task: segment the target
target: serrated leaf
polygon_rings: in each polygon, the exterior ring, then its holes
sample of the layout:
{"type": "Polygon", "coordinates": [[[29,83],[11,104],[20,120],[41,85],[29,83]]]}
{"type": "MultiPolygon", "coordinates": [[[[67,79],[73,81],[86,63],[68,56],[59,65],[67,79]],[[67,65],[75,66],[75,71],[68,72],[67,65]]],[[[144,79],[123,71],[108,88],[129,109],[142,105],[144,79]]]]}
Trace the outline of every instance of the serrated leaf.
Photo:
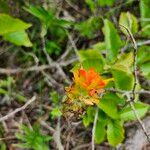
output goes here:
{"type": "Polygon", "coordinates": [[[8,41],[16,45],[21,46],[31,47],[32,45],[32,43],[31,43],[27,34],[24,30],[15,32],[8,33],[3,35],[3,39],[8,41]]]}
{"type": "Polygon", "coordinates": [[[118,53],[120,48],[121,48],[122,44],[119,34],[117,32],[116,28],[114,26],[109,20],[105,19],[104,22],[104,26],[103,30],[105,39],[105,43],[107,51],[107,55],[108,59],[112,62],[116,60],[117,58],[118,53]]]}
{"type": "MultiPolygon", "coordinates": [[[[118,113],[120,114],[120,118],[125,121],[137,120],[137,119],[133,111],[129,105],[125,107],[118,113]]],[[[148,107],[150,106],[141,102],[136,102],[138,103],[134,103],[134,106],[136,110],[136,112],[140,118],[144,116],[150,107],[148,107]]]]}
{"type": "Polygon", "coordinates": [[[102,110],[110,117],[114,119],[117,119],[119,117],[118,114],[117,106],[117,102],[115,100],[117,99],[114,97],[112,97],[112,94],[108,93],[104,95],[102,99],[101,98],[99,104],[98,102],[98,107],[102,110]]]}
{"type": "Polygon", "coordinates": [[[116,65],[112,67],[112,72],[115,83],[115,87],[118,89],[123,90],[131,90],[133,88],[134,82],[134,77],[130,70],[129,69],[129,68],[122,65],[116,65]]]}
{"type": "Polygon", "coordinates": [[[107,125],[107,137],[108,141],[111,145],[115,147],[123,141],[124,137],[124,130],[123,126],[121,122],[117,120],[111,120],[107,125]]]}
{"type": "Polygon", "coordinates": [[[15,18],[12,17],[6,14],[0,13],[0,35],[3,35],[11,32],[15,32],[27,29],[32,26],[30,25],[32,24],[26,23],[23,21],[19,19],[15,18]]]}
{"type": "Polygon", "coordinates": [[[79,55],[80,60],[82,64],[85,69],[94,68],[95,68],[97,72],[101,72],[103,71],[104,63],[103,56],[98,52],[100,51],[94,50],[89,50],[85,51],[81,50],[83,51],[79,51],[78,55],[79,55]]]}
{"type": "MultiPolygon", "coordinates": [[[[124,13],[126,12],[122,12],[119,19],[119,24],[124,26],[130,30],[133,34],[138,32],[138,21],[136,17],[132,14],[130,12],[124,13]]],[[[121,29],[124,34],[128,35],[128,33],[122,26],[121,29]]]]}

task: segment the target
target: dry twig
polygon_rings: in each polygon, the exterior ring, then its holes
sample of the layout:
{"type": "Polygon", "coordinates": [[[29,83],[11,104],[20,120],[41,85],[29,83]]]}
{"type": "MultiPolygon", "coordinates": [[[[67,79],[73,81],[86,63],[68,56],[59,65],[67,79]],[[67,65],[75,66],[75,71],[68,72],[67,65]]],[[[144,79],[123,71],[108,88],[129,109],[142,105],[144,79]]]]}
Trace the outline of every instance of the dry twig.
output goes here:
{"type": "Polygon", "coordinates": [[[130,96],[130,95],[126,93],[126,95],[128,99],[128,101],[133,112],[141,127],[143,131],[149,142],[150,144],[150,140],[149,135],[147,132],[144,124],[140,118],[137,112],[136,111],[135,107],[134,106],[134,102],[136,95],[136,87],[138,83],[138,79],[137,72],[138,71],[137,66],[137,53],[138,51],[136,42],[130,30],[124,26],[122,25],[120,25],[124,28],[125,28],[129,35],[133,43],[134,52],[133,65],[133,70],[134,80],[134,84],[132,90],[132,96],[130,96]]]}
{"type": "Polygon", "coordinates": [[[95,132],[97,121],[98,117],[98,113],[99,109],[97,106],[96,111],[96,113],[95,114],[93,126],[92,131],[92,140],[91,144],[92,146],[92,150],[95,150],[95,146],[94,142],[95,132]]]}
{"type": "Polygon", "coordinates": [[[0,122],[4,121],[15,115],[17,113],[25,109],[26,109],[26,107],[36,100],[36,96],[33,96],[32,98],[25,103],[22,107],[18,108],[4,116],[0,118],[0,122]]]}

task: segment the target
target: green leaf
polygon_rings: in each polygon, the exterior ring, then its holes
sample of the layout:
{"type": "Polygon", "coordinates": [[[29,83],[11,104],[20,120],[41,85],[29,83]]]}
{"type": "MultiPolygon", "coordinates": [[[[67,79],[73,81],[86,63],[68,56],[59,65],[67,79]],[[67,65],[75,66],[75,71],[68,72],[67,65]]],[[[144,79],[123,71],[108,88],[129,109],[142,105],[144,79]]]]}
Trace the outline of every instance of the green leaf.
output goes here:
{"type": "Polygon", "coordinates": [[[96,3],[92,0],[85,0],[86,4],[90,7],[91,11],[94,12],[96,8],[96,3]]]}
{"type": "Polygon", "coordinates": [[[150,56],[149,58],[150,54],[150,46],[143,46],[139,48],[138,51],[137,58],[137,62],[139,66],[142,64],[147,62],[150,61],[150,56]]]}
{"type": "Polygon", "coordinates": [[[104,26],[103,30],[105,38],[105,43],[107,51],[107,56],[110,61],[114,62],[117,58],[118,53],[120,48],[121,48],[122,44],[119,34],[118,35],[117,31],[114,26],[109,20],[105,19],[104,22],[104,26]]]}
{"type": "Polygon", "coordinates": [[[22,20],[14,18],[6,14],[0,13],[0,35],[3,35],[11,32],[15,32],[27,29],[32,26],[31,25],[31,24],[23,22],[22,20]]]}
{"type": "Polygon", "coordinates": [[[54,104],[58,104],[60,99],[60,97],[58,93],[59,92],[53,91],[50,93],[50,97],[52,101],[54,104]]]}
{"type": "Polygon", "coordinates": [[[46,10],[45,9],[45,8],[38,6],[40,7],[36,7],[32,5],[28,5],[27,7],[24,7],[25,10],[31,14],[39,19],[43,22],[45,23],[49,22],[49,19],[50,21],[53,17],[53,15],[49,12],[46,10]]]}
{"type": "Polygon", "coordinates": [[[94,50],[89,50],[85,51],[81,50],[81,52],[80,50],[78,54],[80,59],[80,60],[82,64],[85,69],[88,69],[92,67],[96,69],[96,71],[101,72],[103,71],[104,63],[103,56],[98,52],[100,51],[94,50]]]}
{"type": "Polygon", "coordinates": [[[112,120],[108,123],[107,128],[107,137],[108,141],[111,145],[115,147],[119,144],[124,140],[124,130],[123,126],[121,122],[117,120],[112,120]]]}
{"type": "Polygon", "coordinates": [[[92,123],[94,119],[95,111],[93,107],[88,107],[86,111],[86,113],[83,117],[83,123],[85,127],[87,127],[91,124],[89,123],[92,123]]]}
{"type": "Polygon", "coordinates": [[[119,66],[117,65],[127,66],[125,67],[130,68],[133,64],[133,52],[128,52],[130,53],[125,53],[121,54],[118,56],[118,60],[116,62],[114,66],[116,65],[119,66]]]}
{"type": "MultiPolygon", "coordinates": [[[[136,17],[132,14],[130,12],[124,13],[126,12],[122,12],[119,19],[119,24],[125,26],[127,28],[134,34],[138,32],[138,21],[136,17]]],[[[128,35],[128,33],[122,26],[121,28],[122,32],[127,35],[128,35]]]]}
{"type": "Polygon", "coordinates": [[[142,75],[143,75],[148,79],[150,79],[150,56],[149,58],[150,54],[150,46],[143,46],[139,48],[138,51],[137,60],[138,66],[140,69],[142,73],[142,75]]]}
{"type": "Polygon", "coordinates": [[[17,133],[16,136],[21,142],[17,144],[13,144],[16,146],[22,148],[24,148],[36,150],[49,150],[49,147],[47,142],[52,139],[52,137],[47,135],[42,134],[40,130],[39,126],[35,125],[34,124],[33,129],[31,129],[24,125],[23,124],[20,128],[21,131],[22,129],[22,132],[21,133],[17,133]]]}
{"type": "Polygon", "coordinates": [[[112,67],[112,72],[115,83],[115,85],[116,89],[125,90],[131,90],[133,88],[134,82],[134,77],[132,73],[129,69],[129,68],[122,65],[116,65],[112,67]]]}
{"type": "Polygon", "coordinates": [[[1,143],[0,149],[3,150],[7,150],[6,145],[5,143],[1,143]]]}
{"type": "Polygon", "coordinates": [[[143,75],[149,80],[150,80],[150,62],[146,62],[148,63],[145,63],[141,65],[140,64],[140,68],[141,70],[143,75]]]}
{"type": "Polygon", "coordinates": [[[81,34],[83,36],[90,38],[94,38],[95,34],[96,32],[97,34],[97,32],[102,26],[102,19],[99,17],[90,17],[90,18],[75,25],[75,27],[81,34]]]}
{"type": "Polygon", "coordinates": [[[112,95],[114,94],[108,93],[104,95],[98,104],[98,107],[102,110],[110,117],[114,119],[116,119],[120,116],[118,116],[117,103],[117,98],[119,97],[112,95]]]}
{"type": "Polygon", "coordinates": [[[112,6],[115,2],[117,0],[98,0],[98,4],[101,6],[112,6]]]}
{"type": "Polygon", "coordinates": [[[99,42],[93,45],[92,46],[93,49],[96,50],[100,51],[105,50],[106,50],[106,47],[105,42],[99,42]]]}
{"type": "Polygon", "coordinates": [[[4,89],[0,88],[0,94],[6,95],[7,93],[8,95],[8,91],[4,89]]]}
{"type": "Polygon", "coordinates": [[[53,118],[59,117],[63,114],[62,113],[59,107],[55,107],[57,108],[53,108],[51,112],[51,114],[53,118]]]}
{"type": "Polygon", "coordinates": [[[106,132],[105,126],[107,126],[101,121],[97,121],[95,132],[95,134],[94,138],[96,143],[99,144],[103,142],[105,140],[106,132]]]}
{"type": "Polygon", "coordinates": [[[23,30],[21,31],[14,32],[8,33],[3,35],[4,40],[6,40],[16,45],[21,46],[31,47],[32,45],[32,44],[29,39],[27,33],[23,30]]]}
{"type": "Polygon", "coordinates": [[[140,0],[140,6],[141,20],[141,24],[143,32],[143,35],[148,36],[150,36],[150,25],[149,27],[150,23],[150,19],[149,21],[150,17],[150,12],[149,14],[150,10],[150,6],[149,8],[150,4],[150,1],[148,0],[140,0]]]}
{"type": "MultiPolygon", "coordinates": [[[[120,114],[120,118],[124,121],[138,120],[137,119],[135,116],[133,111],[129,105],[125,107],[118,113],[120,114]]],[[[150,107],[148,107],[150,106],[141,102],[136,102],[138,103],[134,103],[134,106],[136,110],[136,112],[140,118],[143,117],[144,117],[144,116],[150,107]]]]}
{"type": "Polygon", "coordinates": [[[103,142],[105,140],[106,136],[106,129],[105,128],[107,124],[108,120],[108,118],[106,114],[101,110],[99,110],[98,115],[98,119],[96,125],[94,138],[96,143],[99,144],[103,142]]]}
{"type": "Polygon", "coordinates": [[[53,41],[48,41],[46,44],[46,49],[49,55],[50,54],[51,55],[53,53],[57,55],[59,55],[61,51],[61,49],[57,43],[53,41]]]}

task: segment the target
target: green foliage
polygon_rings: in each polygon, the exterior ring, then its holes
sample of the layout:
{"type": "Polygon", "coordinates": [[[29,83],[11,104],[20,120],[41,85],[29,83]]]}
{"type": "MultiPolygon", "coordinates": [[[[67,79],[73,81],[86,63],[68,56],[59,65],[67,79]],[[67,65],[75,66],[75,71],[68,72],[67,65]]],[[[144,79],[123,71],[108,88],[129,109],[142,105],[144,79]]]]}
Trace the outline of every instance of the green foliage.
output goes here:
{"type": "Polygon", "coordinates": [[[97,43],[93,45],[92,44],[92,48],[99,51],[103,50],[103,52],[106,48],[105,42],[99,42],[97,43]]]}
{"type": "Polygon", "coordinates": [[[129,71],[127,67],[120,65],[116,65],[112,68],[112,72],[114,79],[115,83],[115,87],[118,89],[125,90],[131,90],[133,88],[134,82],[134,78],[132,73],[130,72],[129,71]]]}
{"type": "Polygon", "coordinates": [[[71,21],[59,18],[58,19],[55,15],[55,11],[52,9],[45,9],[44,7],[36,6],[38,7],[31,5],[26,5],[28,6],[24,7],[25,10],[37,18],[38,18],[41,24],[41,34],[40,32],[41,37],[44,37],[49,34],[50,35],[51,35],[52,40],[50,41],[46,41],[46,50],[50,55],[54,53],[54,54],[59,55],[61,51],[61,44],[65,38],[66,36],[66,30],[72,23],[71,21]]]}
{"type": "Polygon", "coordinates": [[[52,119],[54,119],[60,117],[62,115],[60,103],[60,98],[61,98],[57,92],[56,91],[52,91],[50,94],[50,98],[52,102],[53,107],[50,113],[52,119]]]}
{"type": "Polygon", "coordinates": [[[107,56],[109,60],[110,61],[114,62],[116,60],[117,56],[118,53],[120,48],[121,48],[122,44],[119,34],[118,35],[117,31],[112,23],[107,19],[105,19],[104,22],[104,26],[103,30],[105,39],[105,43],[107,52],[107,56]]]}
{"type": "Polygon", "coordinates": [[[60,100],[60,96],[59,95],[56,91],[52,91],[50,94],[50,97],[52,101],[54,104],[58,104],[60,100]]]}
{"type": "Polygon", "coordinates": [[[105,126],[106,126],[104,122],[100,121],[97,121],[95,132],[95,136],[94,139],[95,137],[95,142],[98,144],[103,142],[105,139],[106,133],[105,126]]]}
{"type": "Polygon", "coordinates": [[[107,125],[107,138],[110,144],[115,147],[116,146],[123,141],[124,137],[124,130],[123,125],[120,121],[116,120],[110,120],[108,124],[107,125]]]}
{"type": "Polygon", "coordinates": [[[117,0],[98,0],[98,4],[101,6],[112,6],[115,2],[117,0]]]}
{"type": "Polygon", "coordinates": [[[139,66],[142,73],[147,79],[150,79],[150,56],[149,58],[150,52],[150,47],[148,46],[143,46],[139,48],[138,53],[138,61],[137,59],[138,66],[139,66]]]}
{"type": "Polygon", "coordinates": [[[78,53],[80,60],[82,64],[85,69],[88,69],[94,66],[94,69],[95,67],[96,71],[101,72],[103,71],[104,64],[104,60],[103,57],[98,50],[96,50],[90,49],[92,50],[88,50],[86,51],[80,50],[78,53]]]}
{"type": "MultiPolygon", "coordinates": [[[[119,24],[122,25],[127,28],[134,34],[138,32],[138,21],[136,17],[132,14],[130,12],[124,13],[126,12],[122,12],[119,19],[119,24]]],[[[122,27],[121,26],[121,30],[122,30],[124,34],[128,35],[127,31],[122,27]]]]}
{"type": "Polygon", "coordinates": [[[150,79],[150,62],[148,62],[143,64],[140,66],[140,67],[143,74],[149,81],[150,79]]]}
{"type": "Polygon", "coordinates": [[[96,7],[96,2],[92,0],[85,0],[86,4],[88,5],[92,12],[94,12],[97,6],[96,7]]]}
{"type": "MultiPolygon", "coordinates": [[[[136,118],[134,113],[130,106],[128,105],[122,109],[119,113],[120,113],[120,118],[124,121],[128,121],[134,120],[138,119],[136,118]]],[[[149,106],[149,105],[139,102],[138,102],[134,104],[134,106],[136,110],[136,112],[140,118],[144,116],[150,107],[149,106]]]]}
{"type": "Polygon", "coordinates": [[[24,46],[28,47],[32,46],[32,44],[29,39],[27,33],[26,34],[25,29],[28,29],[31,25],[31,24],[23,22],[22,20],[14,18],[6,14],[0,14],[0,35],[3,36],[4,40],[6,40],[10,42],[19,46],[24,46]]]}
{"type": "Polygon", "coordinates": [[[0,150],[6,150],[6,144],[4,143],[0,143],[1,145],[0,146],[0,150]]]}
{"type": "Polygon", "coordinates": [[[140,0],[140,6],[141,20],[142,32],[144,36],[149,36],[150,34],[150,19],[149,21],[150,17],[150,12],[149,14],[150,10],[150,6],[149,8],[150,4],[150,1],[148,0],[140,0]]]}
{"type": "Polygon", "coordinates": [[[100,101],[98,105],[98,107],[102,110],[110,117],[114,119],[116,119],[120,116],[118,116],[117,104],[118,98],[120,100],[115,94],[109,93],[107,94],[105,94],[102,98],[101,100],[100,98],[100,101]]]}
{"type": "Polygon", "coordinates": [[[14,83],[14,81],[12,77],[8,77],[8,78],[1,80],[0,81],[0,94],[3,95],[10,95],[11,94],[9,90],[10,88],[14,83]]]}
{"type": "Polygon", "coordinates": [[[56,118],[61,116],[62,114],[62,113],[59,107],[55,107],[57,108],[53,108],[51,112],[52,118],[56,118]]]}
{"type": "Polygon", "coordinates": [[[24,30],[29,28],[30,26],[31,28],[31,24],[23,22],[22,20],[14,18],[6,14],[2,14],[1,12],[0,17],[0,35],[6,35],[4,34],[15,32],[24,30]]]}
{"type": "Polygon", "coordinates": [[[131,69],[130,69],[133,64],[133,52],[128,52],[130,53],[123,53],[118,56],[118,60],[115,62],[114,66],[119,65],[123,66],[128,68],[128,71],[131,71],[131,69]]]}
{"type": "Polygon", "coordinates": [[[129,53],[128,53],[120,55],[120,57],[117,61],[112,67],[111,70],[112,68],[112,74],[114,78],[115,83],[115,87],[118,89],[125,90],[131,90],[133,87],[134,82],[134,78],[133,76],[131,67],[133,63],[133,53],[131,52],[129,53]]]}
{"type": "Polygon", "coordinates": [[[53,53],[57,55],[59,55],[61,51],[61,49],[57,43],[53,41],[48,41],[46,44],[46,49],[49,55],[50,54],[51,55],[53,53]]]}
{"type": "Polygon", "coordinates": [[[99,110],[98,115],[98,119],[96,124],[95,133],[95,137],[94,138],[96,143],[99,144],[103,142],[106,138],[106,127],[108,122],[108,118],[106,114],[101,110],[99,110]]]}
{"type": "Polygon", "coordinates": [[[16,32],[8,33],[4,35],[3,34],[3,39],[12,43],[19,46],[23,46],[21,45],[28,47],[32,46],[32,44],[29,39],[28,36],[25,31],[18,31],[16,32]]]}
{"type": "Polygon", "coordinates": [[[32,128],[34,129],[31,129],[24,125],[23,124],[20,128],[21,131],[22,129],[23,133],[17,133],[16,136],[21,142],[18,144],[16,144],[14,145],[20,148],[25,148],[37,150],[49,150],[49,148],[47,142],[51,140],[51,136],[45,135],[40,132],[40,128],[36,125],[32,128]]]}
{"type": "Polygon", "coordinates": [[[95,111],[93,107],[88,107],[86,111],[86,113],[83,117],[83,123],[85,127],[89,126],[91,122],[92,123],[94,121],[94,117],[95,111]]]}
{"type": "Polygon", "coordinates": [[[7,101],[8,99],[8,102],[13,95],[15,99],[20,102],[24,102],[26,101],[26,97],[20,92],[16,92],[15,89],[16,91],[15,80],[11,77],[9,76],[8,78],[1,80],[0,81],[0,93],[1,97],[2,95],[6,97],[7,97],[6,100],[7,101]]]}
{"type": "Polygon", "coordinates": [[[115,0],[96,0],[98,1],[90,0],[85,0],[86,3],[89,7],[92,12],[94,12],[99,8],[97,7],[111,6],[117,1],[115,0]]]}
{"type": "MultiPolygon", "coordinates": [[[[29,66],[35,63],[28,56],[25,48],[17,48],[17,46],[33,47],[32,49],[28,49],[35,59],[38,59],[40,66],[47,61],[40,47],[44,46],[48,54],[54,60],[58,59],[57,63],[63,62],[75,57],[71,50],[74,48],[73,42],[68,40],[68,34],[73,34],[73,39],[77,37],[77,49],[83,49],[76,52],[78,53],[79,61],[72,70],[82,66],[85,69],[94,68],[102,77],[102,79],[113,78],[113,82],[107,85],[102,94],[97,106],[84,106],[85,113],[82,118],[83,123],[86,128],[93,124],[96,111],[96,107],[98,107],[98,117],[96,125],[94,139],[97,144],[99,144],[107,140],[111,146],[115,147],[124,140],[124,133],[123,122],[137,120],[133,111],[130,106],[126,101],[126,96],[120,93],[115,93],[111,92],[106,88],[111,88],[118,90],[132,91],[134,86],[133,65],[134,58],[133,54],[132,41],[125,37],[130,37],[124,28],[119,28],[119,24],[120,24],[131,30],[132,33],[135,37],[138,44],[137,64],[138,70],[138,76],[144,76],[146,80],[150,78],[150,46],[142,46],[146,38],[150,36],[150,0],[140,0],[139,5],[133,10],[137,11],[140,10],[140,14],[132,12],[123,12],[120,10],[128,10],[125,6],[132,6],[131,4],[134,0],[127,0],[122,4],[116,0],[85,0],[85,2],[77,2],[83,4],[79,7],[78,13],[74,13],[74,9],[69,15],[70,6],[67,5],[67,10],[64,11],[65,7],[58,8],[53,6],[53,3],[46,1],[40,6],[37,0],[31,4],[26,5],[23,10],[19,11],[19,16],[21,11],[25,13],[22,17],[33,23],[32,27],[28,33],[25,31],[31,27],[31,23],[27,23],[20,19],[16,18],[4,13],[10,13],[10,7],[7,1],[0,0],[0,35],[2,39],[10,42],[16,45],[15,56],[19,56],[19,60],[26,60],[25,63],[20,65],[17,58],[12,65],[13,68],[18,64],[22,67],[29,66]],[[62,61],[60,54],[64,52],[60,51],[68,49],[70,50],[66,57],[64,57],[62,61]],[[85,13],[84,10],[88,14],[88,18],[80,13],[85,13]],[[21,56],[20,52],[24,51],[25,56],[21,56]],[[29,39],[28,35],[32,38],[33,44],[29,39]],[[73,18],[74,22],[69,20],[70,17],[73,18]],[[45,43],[41,42],[41,39],[44,39],[45,43]],[[85,39],[86,43],[82,43],[85,39]]],[[[15,134],[19,142],[16,146],[20,148],[39,150],[48,150],[51,137],[43,134],[38,126],[33,126],[33,130],[24,125],[20,129],[20,133],[15,134]]],[[[0,95],[10,100],[11,96],[19,102],[25,102],[26,98],[22,92],[16,90],[16,82],[13,80],[20,80],[20,73],[11,77],[0,79],[0,95]]],[[[49,95],[50,112],[48,112],[50,116],[48,119],[54,124],[55,119],[63,115],[61,109],[62,111],[61,97],[57,91],[54,91],[46,86],[42,79],[36,84],[43,88],[47,93],[43,95],[49,95]]],[[[144,117],[149,110],[149,105],[140,102],[138,93],[137,92],[134,104],[137,113],[140,118],[144,117]]],[[[58,70],[52,67],[47,73],[57,73],[58,70]]],[[[3,150],[7,149],[5,144],[1,141],[0,145],[0,149],[3,150]]],[[[72,109],[72,101],[64,107],[70,108],[69,111],[72,109]]],[[[70,64],[69,67],[63,66],[65,73],[70,69],[70,64]]],[[[143,85],[139,82],[136,88],[136,90],[143,85]]],[[[21,81],[21,88],[27,83],[21,81]]],[[[79,94],[86,94],[90,91],[86,91],[79,94]]],[[[75,106],[81,108],[77,103],[75,106]]],[[[78,5],[74,0],[73,4],[78,5]]],[[[7,44],[4,41],[4,48],[7,44]]],[[[22,3],[21,1],[17,1],[18,3],[22,3]]],[[[39,111],[43,112],[43,108],[39,111]]],[[[26,74],[21,77],[26,77],[26,74]]],[[[7,75],[9,77],[9,71],[7,75]]],[[[38,94],[38,91],[34,91],[38,94]]]]}
{"type": "Polygon", "coordinates": [[[96,32],[102,27],[102,19],[98,17],[91,17],[85,21],[79,23],[75,25],[75,28],[80,31],[80,33],[81,35],[89,38],[93,38],[94,37],[96,32]]]}

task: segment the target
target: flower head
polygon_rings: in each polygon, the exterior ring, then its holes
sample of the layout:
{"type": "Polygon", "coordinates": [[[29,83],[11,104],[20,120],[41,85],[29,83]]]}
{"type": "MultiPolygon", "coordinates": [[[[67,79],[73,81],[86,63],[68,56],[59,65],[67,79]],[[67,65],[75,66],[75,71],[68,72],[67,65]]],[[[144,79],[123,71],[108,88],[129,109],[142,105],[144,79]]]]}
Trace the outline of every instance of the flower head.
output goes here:
{"type": "Polygon", "coordinates": [[[86,105],[90,105],[97,104],[99,101],[99,94],[104,92],[104,89],[103,89],[107,84],[108,82],[112,80],[112,78],[106,80],[102,78],[99,74],[99,73],[96,72],[94,68],[89,68],[91,69],[86,70],[82,68],[80,68],[80,69],[73,72],[74,77],[73,78],[73,85],[69,87],[66,88],[66,91],[68,99],[71,102],[75,102],[75,103],[79,102],[84,104],[86,105]]]}

